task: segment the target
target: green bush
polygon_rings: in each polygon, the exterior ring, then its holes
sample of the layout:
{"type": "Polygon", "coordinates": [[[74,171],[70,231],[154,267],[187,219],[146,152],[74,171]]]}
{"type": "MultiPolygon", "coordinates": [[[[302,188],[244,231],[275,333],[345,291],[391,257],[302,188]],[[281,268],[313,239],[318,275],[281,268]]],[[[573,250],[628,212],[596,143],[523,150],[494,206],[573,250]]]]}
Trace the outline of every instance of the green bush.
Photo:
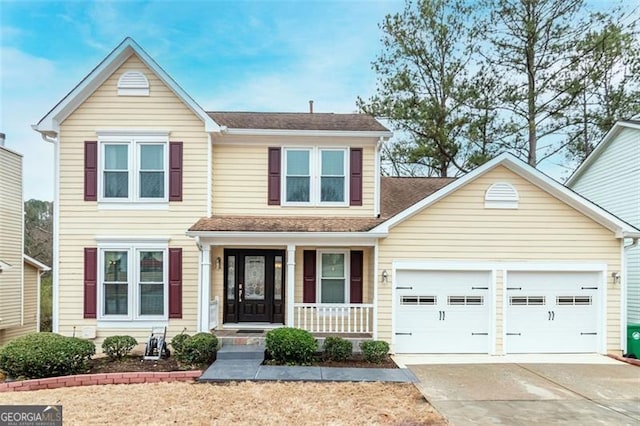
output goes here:
{"type": "Polygon", "coordinates": [[[68,337],[52,333],[32,333],[13,340],[0,348],[0,370],[4,371],[11,378],[42,378],[77,374],[86,372],[88,360],[95,354],[95,346],[92,342],[73,337],[68,337]]]}
{"type": "Polygon", "coordinates": [[[105,338],[102,345],[103,352],[112,360],[118,360],[124,358],[137,344],[136,339],[131,336],[125,335],[118,335],[105,338]]]}
{"type": "Polygon", "coordinates": [[[175,337],[172,341],[172,345],[174,349],[174,356],[178,361],[194,365],[199,364],[211,363],[215,359],[218,343],[217,337],[210,333],[202,332],[191,336],[182,334],[175,337]]]}
{"type": "Polygon", "coordinates": [[[295,328],[284,327],[269,331],[266,335],[266,349],[273,359],[279,363],[308,365],[312,362],[314,356],[317,351],[317,343],[312,334],[304,330],[295,328]]]}
{"type": "Polygon", "coordinates": [[[171,345],[173,348],[175,352],[181,352],[182,348],[183,345],[186,339],[190,338],[190,335],[183,333],[180,334],[175,336],[171,341],[171,345]]]}
{"type": "Polygon", "coordinates": [[[351,357],[352,353],[353,345],[351,341],[339,337],[329,336],[324,341],[323,348],[325,355],[329,360],[336,361],[342,361],[346,360],[351,357]]]}
{"type": "Polygon", "coordinates": [[[378,364],[383,362],[387,356],[390,348],[388,343],[384,341],[378,340],[373,340],[369,341],[365,341],[360,343],[360,347],[363,354],[363,358],[365,361],[378,364]]]}

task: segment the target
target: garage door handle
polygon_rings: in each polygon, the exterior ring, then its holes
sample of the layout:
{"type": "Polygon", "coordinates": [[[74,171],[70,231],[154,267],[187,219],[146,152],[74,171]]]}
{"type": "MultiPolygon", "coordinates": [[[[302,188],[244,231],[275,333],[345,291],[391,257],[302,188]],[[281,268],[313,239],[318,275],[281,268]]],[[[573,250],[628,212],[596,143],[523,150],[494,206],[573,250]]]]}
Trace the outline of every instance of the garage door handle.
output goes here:
{"type": "Polygon", "coordinates": [[[439,311],[439,320],[445,320],[445,311],[439,311]]]}
{"type": "Polygon", "coordinates": [[[473,333],[472,331],[471,335],[474,336],[488,336],[488,333],[473,333]]]}
{"type": "Polygon", "coordinates": [[[521,333],[506,333],[507,336],[521,336],[521,333]]]}
{"type": "Polygon", "coordinates": [[[398,286],[397,288],[396,286],[396,290],[410,290],[414,288],[412,287],[402,287],[398,286]]]}
{"type": "Polygon", "coordinates": [[[582,290],[596,290],[599,288],[597,287],[581,287],[582,290]]]}
{"type": "Polygon", "coordinates": [[[522,290],[522,288],[520,287],[507,287],[507,290],[522,290]]]}
{"type": "Polygon", "coordinates": [[[597,335],[597,332],[582,332],[579,334],[584,335],[597,335]]]}
{"type": "Polygon", "coordinates": [[[410,333],[400,332],[396,332],[395,335],[406,335],[410,336],[413,334],[409,332],[410,333]]]}
{"type": "Polygon", "coordinates": [[[486,287],[472,287],[472,290],[487,290],[490,288],[486,287]]]}

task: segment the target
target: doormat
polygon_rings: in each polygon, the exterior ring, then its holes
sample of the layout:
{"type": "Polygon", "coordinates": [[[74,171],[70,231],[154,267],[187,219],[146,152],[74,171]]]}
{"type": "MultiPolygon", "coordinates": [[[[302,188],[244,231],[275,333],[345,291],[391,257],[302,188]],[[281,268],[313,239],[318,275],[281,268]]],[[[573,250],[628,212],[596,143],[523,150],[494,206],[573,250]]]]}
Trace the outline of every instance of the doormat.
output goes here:
{"type": "Polygon", "coordinates": [[[263,333],[264,330],[250,329],[242,329],[244,330],[239,330],[235,333],[238,334],[259,334],[263,333]]]}

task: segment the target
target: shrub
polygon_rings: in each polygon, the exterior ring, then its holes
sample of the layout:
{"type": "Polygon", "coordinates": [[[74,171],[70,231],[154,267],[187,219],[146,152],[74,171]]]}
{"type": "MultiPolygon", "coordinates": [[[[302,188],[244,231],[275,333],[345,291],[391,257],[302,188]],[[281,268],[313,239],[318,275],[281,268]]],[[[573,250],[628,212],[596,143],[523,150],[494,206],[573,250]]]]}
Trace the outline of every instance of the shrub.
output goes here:
{"type": "Polygon", "coordinates": [[[137,344],[136,339],[131,336],[125,335],[118,335],[105,338],[102,345],[103,352],[112,360],[118,360],[124,358],[137,344]]]}
{"type": "Polygon", "coordinates": [[[390,348],[388,343],[384,341],[378,340],[373,340],[369,341],[365,341],[360,343],[360,347],[363,354],[363,358],[365,361],[378,364],[383,362],[387,356],[390,348]]]}
{"type": "Polygon", "coordinates": [[[175,336],[171,341],[171,345],[173,348],[175,352],[181,352],[184,341],[190,337],[188,334],[181,333],[181,334],[175,336]]]}
{"type": "Polygon", "coordinates": [[[210,363],[215,359],[218,343],[218,339],[213,334],[202,332],[192,336],[184,335],[178,335],[171,341],[175,351],[174,355],[176,359],[182,362],[190,364],[201,364],[210,363]],[[175,343],[173,342],[180,337],[175,343]]]}
{"type": "Polygon", "coordinates": [[[17,338],[0,348],[0,369],[13,378],[42,378],[77,374],[86,372],[88,360],[95,354],[95,346],[92,342],[73,337],[68,337],[52,333],[32,333],[27,335],[17,338]]]}
{"type": "Polygon", "coordinates": [[[266,349],[275,361],[279,363],[308,365],[312,362],[314,356],[317,351],[317,343],[312,334],[304,330],[295,328],[284,327],[269,331],[266,335],[266,349]]]}
{"type": "Polygon", "coordinates": [[[324,351],[325,355],[329,360],[338,361],[342,361],[346,360],[351,357],[352,353],[353,345],[351,341],[338,337],[330,336],[325,339],[323,346],[324,351]]]}

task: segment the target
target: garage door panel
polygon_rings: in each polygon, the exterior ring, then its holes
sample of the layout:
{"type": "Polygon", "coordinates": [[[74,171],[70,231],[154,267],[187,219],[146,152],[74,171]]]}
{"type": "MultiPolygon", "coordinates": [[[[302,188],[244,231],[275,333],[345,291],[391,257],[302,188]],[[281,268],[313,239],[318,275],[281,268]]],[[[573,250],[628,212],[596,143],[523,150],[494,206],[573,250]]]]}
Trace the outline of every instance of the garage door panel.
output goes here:
{"type": "Polygon", "coordinates": [[[507,277],[506,340],[508,353],[566,353],[597,352],[598,344],[598,293],[600,274],[596,272],[509,272],[507,277]]]}
{"type": "Polygon", "coordinates": [[[490,318],[489,290],[492,278],[491,273],[486,271],[398,271],[396,275],[396,313],[394,349],[396,353],[485,353],[489,352],[490,318]]]}

